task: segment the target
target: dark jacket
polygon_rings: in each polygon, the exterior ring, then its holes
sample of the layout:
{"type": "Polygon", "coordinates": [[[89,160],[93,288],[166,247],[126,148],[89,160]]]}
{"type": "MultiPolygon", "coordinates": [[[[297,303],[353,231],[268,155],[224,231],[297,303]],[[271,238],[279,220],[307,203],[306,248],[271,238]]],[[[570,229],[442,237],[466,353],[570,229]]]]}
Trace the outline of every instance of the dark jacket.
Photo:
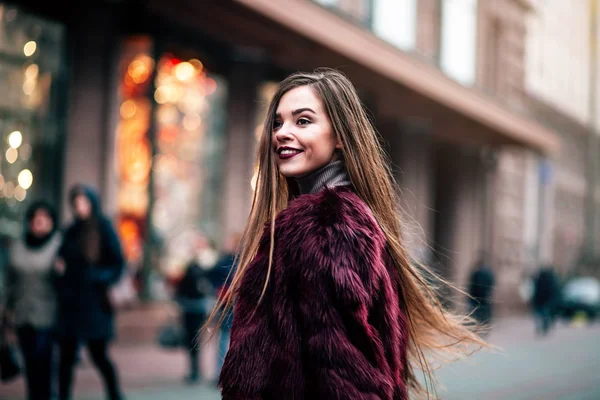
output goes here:
{"type": "Polygon", "coordinates": [[[93,263],[89,262],[84,255],[80,239],[83,221],[75,221],[65,232],[63,244],[58,255],[65,261],[66,267],[65,273],[57,280],[57,289],[59,302],[57,328],[58,336],[67,337],[75,337],[83,340],[94,339],[103,339],[108,340],[114,336],[114,311],[109,298],[109,288],[120,279],[124,266],[124,261],[119,240],[113,227],[109,220],[103,216],[100,210],[98,198],[92,190],[86,188],[86,194],[91,201],[94,215],[97,219],[100,244],[99,253],[99,259],[93,263]]]}
{"type": "Polygon", "coordinates": [[[207,302],[211,297],[214,291],[214,288],[211,282],[209,272],[201,268],[196,262],[192,262],[187,267],[183,277],[177,285],[175,299],[180,306],[183,312],[192,314],[205,315],[210,311],[211,306],[207,302]]]}
{"type": "Polygon", "coordinates": [[[269,246],[269,229],[267,224],[255,259],[248,267],[239,289],[235,307],[230,349],[226,357],[219,382],[224,400],[241,399],[353,399],[407,399],[405,381],[408,328],[399,298],[399,277],[386,249],[386,239],[368,207],[349,189],[343,187],[297,197],[276,219],[276,242],[272,273],[263,301],[258,303],[267,274],[269,246]]]}
{"type": "Polygon", "coordinates": [[[558,278],[552,269],[548,268],[542,268],[538,273],[534,281],[534,292],[532,302],[535,308],[553,307],[558,303],[560,296],[560,286],[558,278]]]}
{"type": "Polygon", "coordinates": [[[217,292],[217,297],[221,298],[227,291],[235,271],[235,253],[225,253],[220,257],[215,266],[215,267],[210,270],[210,279],[213,286],[217,292]]]}
{"type": "Polygon", "coordinates": [[[494,276],[492,270],[488,267],[484,265],[480,265],[471,275],[470,280],[469,293],[477,303],[486,303],[491,301],[493,291],[495,282],[494,276]]]}

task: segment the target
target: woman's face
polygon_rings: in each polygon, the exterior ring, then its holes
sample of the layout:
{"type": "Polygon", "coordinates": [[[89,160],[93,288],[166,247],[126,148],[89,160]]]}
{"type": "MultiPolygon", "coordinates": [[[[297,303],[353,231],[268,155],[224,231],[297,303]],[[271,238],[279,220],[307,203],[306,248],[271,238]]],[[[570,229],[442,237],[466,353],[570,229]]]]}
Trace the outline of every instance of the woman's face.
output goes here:
{"type": "Polygon", "coordinates": [[[49,213],[45,210],[40,208],[41,209],[36,210],[30,222],[30,230],[33,235],[37,237],[43,237],[49,234],[54,228],[54,224],[52,219],[49,213]]]}
{"type": "Polygon", "coordinates": [[[87,196],[80,194],[75,197],[73,203],[74,212],[77,218],[83,220],[87,219],[90,217],[92,210],[91,203],[87,196]]]}
{"type": "Polygon", "coordinates": [[[282,97],[277,108],[272,134],[272,148],[278,168],[283,176],[291,178],[297,178],[307,175],[334,160],[335,150],[341,147],[333,132],[331,124],[321,101],[317,96],[312,88],[308,86],[303,86],[291,90],[282,97]]]}

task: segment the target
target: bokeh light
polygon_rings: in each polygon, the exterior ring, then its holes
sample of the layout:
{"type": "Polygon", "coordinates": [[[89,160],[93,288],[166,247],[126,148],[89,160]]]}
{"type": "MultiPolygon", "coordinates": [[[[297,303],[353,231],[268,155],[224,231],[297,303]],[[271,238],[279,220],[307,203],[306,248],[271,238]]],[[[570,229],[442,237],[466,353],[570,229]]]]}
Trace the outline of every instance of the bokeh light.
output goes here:
{"type": "Polygon", "coordinates": [[[122,118],[127,119],[132,118],[135,114],[137,110],[137,107],[134,100],[128,99],[130,100],[127,100],[121,105],[120,110],[120,114],[122,118]]]}
{"type": "Polygon", "coordinates": [[[197,71],[199,73],[203,71],[204,67],[201,61],[197,59],[192,59],[188,61],[197,71]]]}
{"type": "Polygon", "coordinates": [[[20,131],[14,131],[9,134],[8,139],[9,146],[15,149],[19,148],[21,146],[22,142],[22,135],[20,131]]]}
{"type": "Polygon", "coordinates": [[[177,79],[183,82],[190,80],[191,78],[195,76],[196,71],[194,67],[191,63],[187,62],[180,62],[175,68],[175,75],[177,79]]]}
{"type": "Polygon", "coordinates": [[[37,45],[35,41],[28,41],[24,46],[23,51],[25,55],[25,56],[29,57],[33,55],[35,52],[37,48],[37,45]]]}
{"type": "Polygon", "coordinates": [[[14,197],[17,201],[21,202],[25,200],[27,192],[26,189],[20,186],[17,186],[14,190],[14,197]]]}
{"type": "Polygon", "coordinates": [[[32,64],[28,66],[25,71],[25,75],[26,79],[36,79],[39,73],[39,68],[37,64],[32,64]]]}
{"type": "Polygon", "coordinates": [[[6,151],[6,158],[7,162],[11,164],[15,162],[17,160],[18,156],[18,152],[15,148],[11,147],[6,151]]]}
{"type": "Polygon", "coordinates": [[[33,182],[33,176],[30,170],[28,169],[24,169],[19,173],[17,181],[18,181],[19,185],[20,186],[24,189],[29,189],[31,186],[33,182]]]}
{"type": "Polygon", "coordinates": [[[37,84],[35,80],[26,80],[23,84],[23,92],[28,96],[34,93],[35,89],[37,84]]]}
{"type": "Polygon", "coordinates": [[[4,196],[7,198],[12,198],[14,194],[14,191],[15,187],[14,183],[9,181],[10,182],[6,182],[3,189],[4,196]]]}
{"type": "Polygon", "coordinates": [[[186,114],[183,120],[182,124],[185,129],[189,131],[193,131],[199,128],[201,124],[202,120],[198,113],[189,113],[191,114],[186,114]]]}
{"type": "Polygon", "coordinates": [[[169,100],[169,91],[167,86],[165,85],[164,85],[157,88],[154,95],[155,99],[158,104],[164,104],[168,102],[169,100]]]}
{"type": "Polygon", "coordinates": [[[140,84],[144,82],[149,78],[153,68],[154,62],[151,58],[145,55],[141,55],[131,62],[128,67],[128,74],[131,78],[136,84],[140,84]]]}

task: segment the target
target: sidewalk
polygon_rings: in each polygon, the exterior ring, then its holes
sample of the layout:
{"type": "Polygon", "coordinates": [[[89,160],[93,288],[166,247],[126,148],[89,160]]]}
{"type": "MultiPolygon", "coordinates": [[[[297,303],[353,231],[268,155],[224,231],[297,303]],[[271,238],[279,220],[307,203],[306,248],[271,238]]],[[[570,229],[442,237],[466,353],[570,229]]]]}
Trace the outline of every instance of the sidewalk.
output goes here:
{"type": "MultiPolygon", "coordinates": [[[[181,381],[186,373],[187,359],[184,351],[167,351],[160,348],[153,342],[143,341],[137,344],[127,340],[123,342],[116,342],[111,351],[118,368],[120,377],[128,400],[147,400],[170,399],[185,400],[189,399],[202,400],[221,399],[216,388],[205,385],[188,386],[181,381]]],[[[497,321],[488,339],[492,343],[501,347],[507,346],[524,345],[536,341],[532,319],[525,317],[511,317],[497,321]]],[[[98,375],[88,360],[86,353],[83,364],[76,370],[75,400],[103,400],[102,388],[98,375]]],[[[10,384],[0,386],[0,400],[23,400],[24,386],[21,378],[10,384]]],[[[214,379],[215,374],[214,364],[210,361],[215,360],[215,347],[213,343],[209,343],[202,348],[202,367],[208,379],[214,379]]],[[[563,337],[577,335],[578,329],[561,328],[563,337]]]]}
{"type": "MultiPolygon", "coordinates": [[[[184,350],[169,351],[162,349],[153,343],[132,344],[128,341],[115,343],[111,348],[111,354],[118,369],[119,377],[128,400],[135,399],[143,400],[166,399],[176,399],[180,400],[193,399],[209,400],[221,398],[216,388],[206,385],[187,385],[183,383],[183,378],[187,372],[188,361],[184,350]]],[[[100,378],[90,361],[86,351],[84,349],[82,362],[77,368],[75,374],[74,400],[104,400],[100,378]]],[[[202,347],[201,366],[208,380],[214,379],[216,374],[214,363],[216,355],[216,346],[211,342],[202,347]]],[[[0,400],[24,400],[24,380],[20,378],[7,385],[0,384],[0,400]]]]}

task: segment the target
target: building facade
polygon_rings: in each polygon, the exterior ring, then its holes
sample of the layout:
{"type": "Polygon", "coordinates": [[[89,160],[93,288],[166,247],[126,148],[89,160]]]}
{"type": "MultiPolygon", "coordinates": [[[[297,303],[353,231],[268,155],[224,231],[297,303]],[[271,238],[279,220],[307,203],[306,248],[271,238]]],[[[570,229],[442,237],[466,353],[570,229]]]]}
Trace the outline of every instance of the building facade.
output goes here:
{"type": "Polygon", "coordinates": [[[554,131],[530,116],[526,82],[527,23],[534,6],[527,0],[281,0],[235,0],[224,2],[160,1],[96,1],[82,6],[68,0],[60,1],[71,12],[64,14],[56,7],[26,0],[4,7],[60,26],[64,45],[62,93],[67,94],[53,103],[65,112],[59,135],[63,164],[54,170],[60,183],[55,192],[67,219],[66,192],[72,184],[83,181],[100,189],[105,209],[117,224],[132,269],[141,268],[147,292],[151,276],[176,275],[186,261],[190,239],[201,230],[219,243],[243,228],[250,207],[256,136],[275,83],[290,72],[326,66],[342,69],[354,83],[385,141],[401,191],[405,216],[406,242],[414,258],[436,266],[439,272],[461,286],[466,284],[471,267],[483,257],[498,275],[498,301],[510,308],[526,265],[535,263],[544,229],[536,212],[543,199],[538,171],[542,161],[557,154],[562,144],[554,131]]]}
{"type": "Polygon", "coordinates": [[[600,13],[597,0],[584,0],[568,4],[560,1],[534,1],[534,11],[528,17],[528,38],[526,90],[529,98],[529,109],[532,116],[558,133],[563,143],[563,150],[550,160],[551,170],[547,193],[548,200],[546,217],[549,221],[546,260],[554,264],[562,274],[567,275],[576,271],[582,262],[582,257],[595,257],[600,244],[598,212],[600,204],[598,181],[600,169],[598,146],[600,103],[598,68],[598,59],[600,52],[599,29],[600,13]]]}

